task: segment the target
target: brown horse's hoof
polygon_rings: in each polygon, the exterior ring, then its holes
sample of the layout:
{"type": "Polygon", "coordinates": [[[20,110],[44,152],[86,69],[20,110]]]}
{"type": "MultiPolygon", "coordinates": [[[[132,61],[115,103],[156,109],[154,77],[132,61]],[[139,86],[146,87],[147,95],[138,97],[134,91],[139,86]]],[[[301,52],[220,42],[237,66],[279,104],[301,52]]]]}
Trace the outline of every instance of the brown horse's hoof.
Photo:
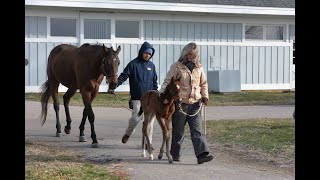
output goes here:
{"type": "Polygon", "coordinates": [[[172,164],[173,162],[172,158],[171,161],[169,158],[169,163],[172,164]]]}
{"type": "Polygon", "coordinates": [[[79,136],[79,142],[87,142],[86,138],[84,137],[86,136],[79,136]]]}
{"type": "Polygon", "coordinates": [[[158,155],[158,159],[162,159],[163,155],[158,155]]]}
{"type": "Polygon", "coordinates": [[[61,137],[61,134],[63,133],[56,133],[56,137],[61,137]]]}
{"type": "Polygon", "coordinates": [[[70,129],[67,129],[65,126],[64,130],[66,134],[70,134],[70,129]]]}
{"type": "Polygon", "coordinates": [[[97,143],[92,143],[91,147],[94,148],[99,148],[99,144],[97,143]]]}

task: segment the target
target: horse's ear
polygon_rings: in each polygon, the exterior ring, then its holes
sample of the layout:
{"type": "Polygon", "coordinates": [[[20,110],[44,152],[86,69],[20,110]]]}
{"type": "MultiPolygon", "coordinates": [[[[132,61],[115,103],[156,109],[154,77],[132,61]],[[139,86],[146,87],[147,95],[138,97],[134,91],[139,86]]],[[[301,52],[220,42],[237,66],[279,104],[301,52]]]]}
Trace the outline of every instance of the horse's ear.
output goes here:
{"type": "Polygon", "coordinates": [[[171,79],[171,83],[174,83],[175,81],[174,75],[171,79]]]}
{"type": "Polygon", "coordinates": [[[181,76],[175,77],[173,76],[171,79],[172,84],[173,83],[179,81],[180,81],[181,76]]]}
{"type": "Polygon", "coordinates": [[[175,78],[176,77],[172,77],[171,82],[171,83],[180,85],[181,74],[180,76],[179,74],[179,76],[175,78]]]}
{"type": "Polygon", "coordinates": [[[102,47],[103,45],[103,50],[104,52],[108,52],[108,47],[107,49],[103,43],[102,47]]]}
{"type": "Polygon", "coordinates": [[[180,74],[176,79],[175,81],[178,82],[180,82],[181,76],[180,74]]]}
{"type": "Polygon", "coordinates": [[[116,51],[116,55],[117,53],[118,55],[121,50],[121,46],[119,45],[116,51]]]}

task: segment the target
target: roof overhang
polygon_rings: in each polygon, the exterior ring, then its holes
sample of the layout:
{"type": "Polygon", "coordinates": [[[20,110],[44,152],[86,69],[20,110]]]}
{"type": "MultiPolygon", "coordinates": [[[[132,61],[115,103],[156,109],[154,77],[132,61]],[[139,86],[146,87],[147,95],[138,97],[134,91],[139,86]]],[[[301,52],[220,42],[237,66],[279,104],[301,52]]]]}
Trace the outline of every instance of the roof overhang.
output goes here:
{"type": "Polygon", "coordinates": [[[241,6],[221,5],[200,4],[178,3],[157,2],[141,1],[133,1],[111,0],[25,0],[25,5],[28,6],[58,7],[81,8],[106,9],[130,10],[141,11],[153,11],[176,12],[211,13],[232,14],[255,15],[272,15],[295,16],[295,8],[284,8],[262,7],[241,6]]]}

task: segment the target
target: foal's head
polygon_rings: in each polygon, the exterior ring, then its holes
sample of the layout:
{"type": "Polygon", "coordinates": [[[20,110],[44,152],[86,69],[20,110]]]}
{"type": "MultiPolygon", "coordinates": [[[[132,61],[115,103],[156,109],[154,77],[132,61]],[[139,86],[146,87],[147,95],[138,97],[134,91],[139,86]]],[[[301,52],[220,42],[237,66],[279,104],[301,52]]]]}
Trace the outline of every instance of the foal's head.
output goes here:
{"type": "Polygon", "coordinates": [[[106,48],[103,44],[103,68],[103,72],[106,77],[106,81],[109,85],[109,89],[115,89],[116,85],[117,85],[118,71],[118,66],[120,65],[120,61],[118,55],[121,49],[120,45],[115,52],[112,47],[108,48],[106,48]]]}
{"type": "Polygon", "coordinates": [[[164,104],[168,103],[169,100],[174,99],[176,102],[176,100],[180,100],[179,94],[180,92],[180,77],[176,79],[174,78],[176,77],[172,77],[171,80],[171,81],[166,87],[165,91],[163,95],[164,100],[163,102],[164,104]]]}

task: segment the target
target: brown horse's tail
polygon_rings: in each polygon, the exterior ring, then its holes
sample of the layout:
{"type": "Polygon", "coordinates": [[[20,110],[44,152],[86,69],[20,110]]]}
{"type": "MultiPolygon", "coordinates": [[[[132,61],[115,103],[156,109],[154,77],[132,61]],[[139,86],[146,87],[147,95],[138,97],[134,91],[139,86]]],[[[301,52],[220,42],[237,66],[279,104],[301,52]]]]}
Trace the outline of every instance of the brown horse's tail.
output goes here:
{"type": "Polygon", "coordinates": [[[50,93],[49,83],[48,79],[41,87],[41,105],[42,109],[41,114],[41,118],[39,119],[42,119],[41,124],[42,127],[46,121],[47,115],[47,110],[48,102],[50,97],[51,91],[50,93]]]}
{"type": "Polygon", "coordinates": [[[140,117],[143,112],[142,106],[140,106],[140,109],[138,113],[138,117],[139,115],[140,117]]]}

